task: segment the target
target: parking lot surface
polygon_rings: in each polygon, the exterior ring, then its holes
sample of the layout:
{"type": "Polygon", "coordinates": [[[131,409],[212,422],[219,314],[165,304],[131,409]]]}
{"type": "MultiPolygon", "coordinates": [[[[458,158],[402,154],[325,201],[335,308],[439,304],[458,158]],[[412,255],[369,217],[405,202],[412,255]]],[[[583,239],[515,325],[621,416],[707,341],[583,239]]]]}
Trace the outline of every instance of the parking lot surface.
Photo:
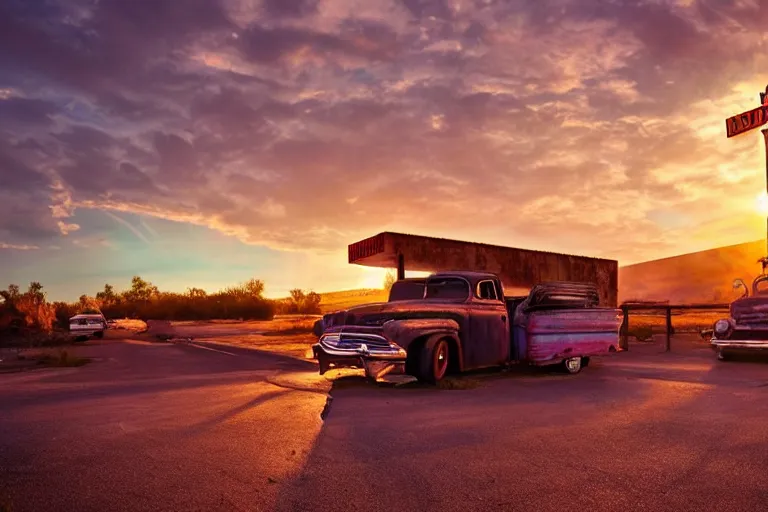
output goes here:
{"type": "Polygon", "coordinates": [[[0,375],[0,503],[9,502],[15,510],[324,510],[515,510],[762,510],[768,499],[768,427],[768,361],[718,362],[708,350],[688,349],[666,354],[648,346],[596,361],[577,376],[519,369],[466,375],[454,381],[454,390],[418,386],[382,387],[351,376],[332,383],[316,375],[316,367],[309,361],[226,345],[154,344],[128,338],[89,342],[77,350],[94,359],[88,366],[0,375]]]}

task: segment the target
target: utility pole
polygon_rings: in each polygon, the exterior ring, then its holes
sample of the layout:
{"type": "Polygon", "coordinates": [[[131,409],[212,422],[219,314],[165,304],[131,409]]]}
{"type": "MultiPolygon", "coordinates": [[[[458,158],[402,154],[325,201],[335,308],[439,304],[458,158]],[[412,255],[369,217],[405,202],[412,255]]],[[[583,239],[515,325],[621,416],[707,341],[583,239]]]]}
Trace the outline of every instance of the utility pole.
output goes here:
{"type": "MultiPolygon", "coordinates": [[[[766,193],[768,196],[768,129],[762,129],[761,131],[764,137],[765,148],[766,154],[766,193]]],[[[766,217],[766,244],[767,242],[766,250],[767,248],[766,254],[768,254],[768,217],[766,217]]],[[[767,263],[763,262],[763,269],[765,269],[767,263]]],[[[766,93],[768,93],[768,86],[766,89],[766,93]]],[[[763,97],[763,95],[760,96],[763,97]]]]}
{"type": "MultiPolygon", "coordinates": [[[[764,92],[759,93],[760,101],[760,106],[751,110],[726,119],[726,127],[727,137],[730,138],[745,133],[768,123],[768,85],[764,92]]],[[[766,194],[768,194],[768,128],[761,130],[763,135],[766,154],[766,194]]],[[[766,256],[757,261],[762,264],[762,273],[765,274],[768,266],[768,217],[766,217],[766,256]]]]}

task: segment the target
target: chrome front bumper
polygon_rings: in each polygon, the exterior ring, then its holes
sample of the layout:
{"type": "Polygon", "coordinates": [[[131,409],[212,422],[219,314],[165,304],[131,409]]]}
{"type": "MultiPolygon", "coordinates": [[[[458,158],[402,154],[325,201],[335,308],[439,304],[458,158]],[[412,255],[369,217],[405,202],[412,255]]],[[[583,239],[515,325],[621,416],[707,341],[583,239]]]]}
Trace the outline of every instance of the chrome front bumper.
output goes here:
{"type": "Polygon", "coordinates": [[[407,354],[405,350],[378,334],[360,333],[349,332],[351,333],[333,333],[323,334],[317,343],[313,345],[313,354],[319,363],[321,375],[334,368],[359,368],[365,371],[366,376],[378,379],[388,374],[397,374],[404,373],[407,354]]]}
{"type": "Polygon", "coordinates": [[[711,348],[718,350],[724,349],[733,350],[768,350],[768,340],[735,340],[712,338],[710,341],[711,348]]]}

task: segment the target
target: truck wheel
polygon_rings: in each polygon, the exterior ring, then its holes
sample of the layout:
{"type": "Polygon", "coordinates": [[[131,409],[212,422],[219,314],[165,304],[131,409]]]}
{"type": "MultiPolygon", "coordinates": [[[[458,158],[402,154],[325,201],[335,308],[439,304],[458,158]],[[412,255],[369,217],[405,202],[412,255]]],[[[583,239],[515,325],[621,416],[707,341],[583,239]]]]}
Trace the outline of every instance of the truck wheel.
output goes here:
{"type": "Polygon", "coordinates": [[[434,384],[441,380],[446,374],[449,367],[449,356],[450,352],[448,344],[444,338],[427,342],[421,351],[419,363],[419,380],[434,384]]]}
{"type": "Polygon", "coordinates": [[[582,368],[582,357],[573,357],[564,360],[562,364],[565,371],[570,374],[576,374],[580,372],[582,368]]]}
{"type": "Polygon", "coordinates": [[[95,332],[94,335],[95,338],[100,339],[104,337],[104,331],[97,331],[99,332],[95,332]]]}

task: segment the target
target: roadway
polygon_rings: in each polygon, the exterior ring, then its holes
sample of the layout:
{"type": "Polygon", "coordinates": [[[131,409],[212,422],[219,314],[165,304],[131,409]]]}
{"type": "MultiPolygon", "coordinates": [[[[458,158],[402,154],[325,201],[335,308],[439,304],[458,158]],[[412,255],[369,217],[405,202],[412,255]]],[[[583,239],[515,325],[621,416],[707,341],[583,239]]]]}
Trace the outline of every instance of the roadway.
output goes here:
{"type": "Polygon", "coordinates": [[[323,423],[319,414],[327,399],[323,389],[300,391],[285,386],[298,385],[307,371],[316,372],[312,363],[234,348],[219,352],[186,345],[151,343],[127,340],[92,341],[76,351],[95,360],[81,368],[58,368],[0,375],[0,505],[5,495],[12,503],[12,511],[158,511],[271,510],[280,486],[301,467],[323,423]]]}
{"type": "Polygon", "coordinates": [[[440,510],[644,510],[697,511],[762,510],[768,499],[768,428],[768,363],[762,361],[717,362],[708,350],[668,354],[632,352],[595,362],[577,376],[520,371],[471,375],[459,380],[467,389],[446,390],[421,387],[381,387],[350,378],[336,381],[325,421],[320,417],[326,403],[327,381],[315,376],[313,363],[251,350],[216,345],[152,344],[128,340],[105,340],[80,349],[97,360],[83,367],[0,375],[0,500],[8,494],[15,512],[31,510],[186,510],[440,510]]]}

